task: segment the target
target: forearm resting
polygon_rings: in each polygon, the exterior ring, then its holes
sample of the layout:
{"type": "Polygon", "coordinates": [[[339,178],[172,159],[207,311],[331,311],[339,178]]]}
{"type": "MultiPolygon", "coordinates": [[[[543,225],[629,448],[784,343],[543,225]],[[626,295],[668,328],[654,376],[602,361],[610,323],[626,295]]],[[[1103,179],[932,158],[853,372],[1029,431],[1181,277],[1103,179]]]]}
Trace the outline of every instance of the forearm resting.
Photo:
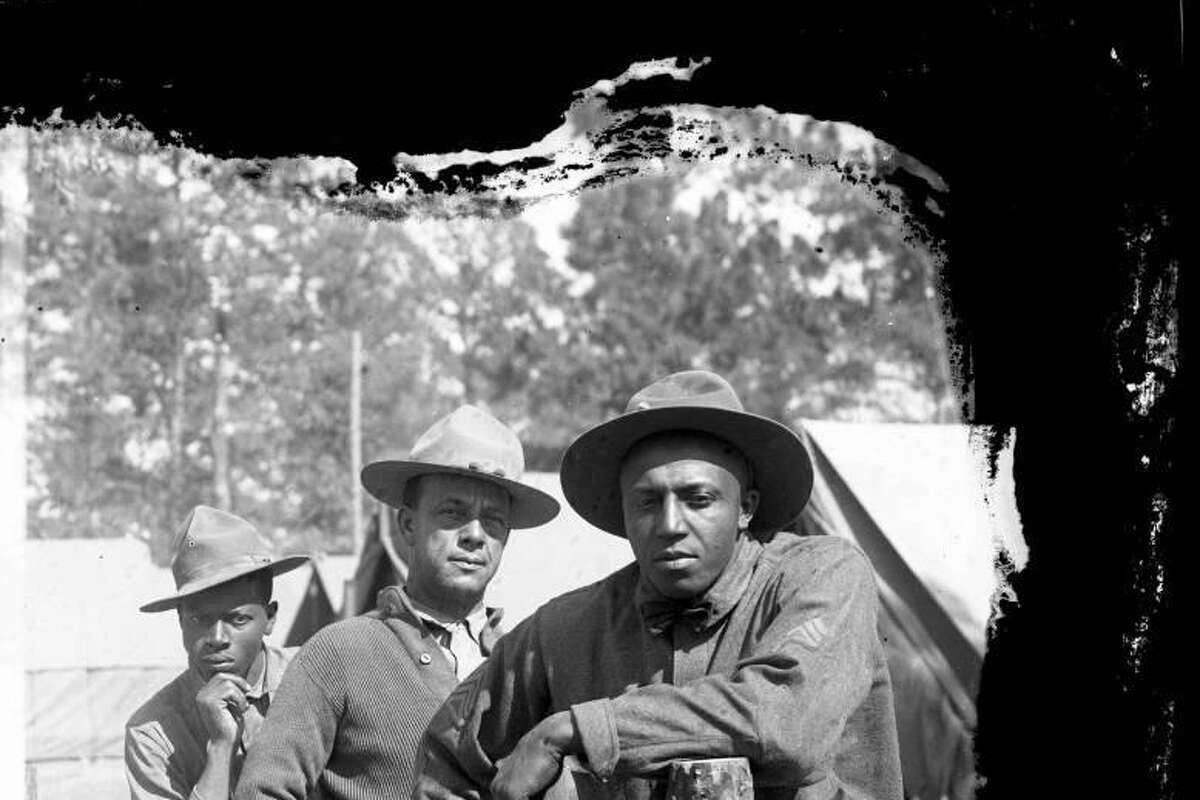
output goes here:
{"type": "Polygon", "coordinates": [[[235,742],[220,740],[210,740],[207,749],[207,763],[200,777],[189,796],[189,800],[227,800],[231,795],[231,772],[235,742]]]}

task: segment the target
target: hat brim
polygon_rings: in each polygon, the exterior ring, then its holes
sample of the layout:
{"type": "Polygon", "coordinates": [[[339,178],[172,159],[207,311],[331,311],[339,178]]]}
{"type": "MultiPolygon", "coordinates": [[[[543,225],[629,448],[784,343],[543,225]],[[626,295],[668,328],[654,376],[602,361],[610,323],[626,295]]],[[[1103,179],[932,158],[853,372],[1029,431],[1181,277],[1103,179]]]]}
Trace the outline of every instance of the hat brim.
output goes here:
{"type": "Polygon", "coordinates": [[[270,571],[273,577],[283,574],[301,566],[311,560],[309,556],[295,555],[278,559],[267,565],[256,567],[240,566],[216,573],[186,584],[178,589],[175,594],[144,605],[139,608],[141,612],[152,613],[170,610],[176,608],[181,600],[217,586],[261,571],[270,571]]]}
{"type": "Polygon", "coordinates": [[[510,529],[523,529],[541,526],[552,520],[559,512],[560,506],[557,500],[550,495],[526,484],[480,471],[423,462],[388,460],[370,463],[362,470],[361,478],[364,488],[376,499],[394,508],[402,508],[404,488],[408,480],[424,475],[435,474],[461,475],[495,484],[505,489],[512,499],[509,518],[510,529]]]}
{"type": "Polygon", "coordinates": [[[777,530],[786,527],[800,515],[811,494],[813,479],[812,461],[805,444],[795,431],[773,420],[746,412],[703,406],[672,406],[631,412],[599,425],[581,434],[565,451],[559,476],[565,497],[574,510],[591,524],[613,535],[625,538],[623,513],[619,482],[620,465],[625,455],[636,442],[652,434],[673,430],[690,430],[718,437],[737,447],[751,464],[754,487],[759,493],[759,502],[749,527],[752,532],[777,530]]]}

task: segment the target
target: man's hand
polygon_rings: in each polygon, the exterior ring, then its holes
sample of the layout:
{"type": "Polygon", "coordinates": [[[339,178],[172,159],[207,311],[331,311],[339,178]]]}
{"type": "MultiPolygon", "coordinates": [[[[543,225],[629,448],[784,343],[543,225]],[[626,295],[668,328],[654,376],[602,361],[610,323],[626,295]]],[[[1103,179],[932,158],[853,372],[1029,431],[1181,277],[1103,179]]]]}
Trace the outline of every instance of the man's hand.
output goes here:
{"type": "Polygon", "coordinates": [[[199,709],[201,718],[209,736],[210,742],[218,744],[233,744],[238,740],[243,724],[243,714],[248,704],[246,693],[251,687],[242,677],[232,674],[216,673],[196,696],[196,702],[199,709]]]}
{"type": "Polygon", "coordinates": [[[545,719],[521,738],[511,753],[497,762],[498,771],[489,787],[494,800],[524,800],[541,792],[554,783],[561,770],[563,757],[576,752],[579,748],[578,736],[570,711],[557,713],[545,719]]]}

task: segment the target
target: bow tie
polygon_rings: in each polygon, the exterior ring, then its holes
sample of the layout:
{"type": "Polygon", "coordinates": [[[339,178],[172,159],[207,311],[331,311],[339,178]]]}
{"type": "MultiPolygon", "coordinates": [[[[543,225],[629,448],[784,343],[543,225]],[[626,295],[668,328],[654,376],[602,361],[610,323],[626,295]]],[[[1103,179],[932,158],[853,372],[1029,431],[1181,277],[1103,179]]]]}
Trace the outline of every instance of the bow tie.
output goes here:
{"type": "Polygon", "coordinates": [[[680,622],[704,623],[713,609],[707,599],[697,602],[696,598],[678,599],[651,596],[639,586],[641,596],[638,603],[640,613],[647,628],[653,635],[662,635],[667,629],[680,622]]]}

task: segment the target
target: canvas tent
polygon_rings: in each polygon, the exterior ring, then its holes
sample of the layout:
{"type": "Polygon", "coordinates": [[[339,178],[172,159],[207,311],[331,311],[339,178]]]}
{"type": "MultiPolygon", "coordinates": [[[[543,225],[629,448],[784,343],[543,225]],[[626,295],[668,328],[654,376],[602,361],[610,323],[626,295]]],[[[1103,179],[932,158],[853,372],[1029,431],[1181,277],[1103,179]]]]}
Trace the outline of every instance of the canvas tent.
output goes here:
{"type": "MultiPolygon", "coordinates": [[[[894,682],[906,793],[912,798],[969,798],[973,793],[972,735],[975,727],[975,704],[992,602],[999,586],[994,560],[998,547],[1007,550],[1011,561],[1021,566],[1025,558],[1011,479],[1011,448],[1000,453],[995,480],[989,479],[981,432],[964,425],[876,424],[805,421],[800,424],[815,463],[813,498],[797,526],[799,533],[843,536],[857,543],[870,558],[878,577],[882,610],[879,626],[894,682]]],[[[525,480],[556,497],[564,507],[560,516],[541,528],[512,533],[500,568],[488,591],[486,603],[505,609],[505,625],[511,628],[551,597],[601,578],[633,559],[626,542],[589,526],[564,501],[557,473],[530,473],[525,480]]],[[[356,594],[360,609],[372,605],[374,592],[404,572],[403,554],[379,538],[380,525],[386,531],[390,518],[376,514],[360,566],[356,594]]]]}
{"type": "MultiPolygon", "coordinates": [[[[31,540],[25,543],[25,592],[22,624],[25,682],[25,739],[27,764],[41,800],[87,796],[91,800],[127,797],[121,765],[124,721],[140,704],[187,665],[174,613],[142,614],[136,609],[156,596],[169,593],[173,585],[170,570],[152,565],[146,544],[135,539],[80,539],[76,540],[31,540]]],[[[352,575],[355,558],[327,556],[275,579],[274,593],[280,609],[275,631],[268,640],[280,646],[290,643],[291,635],[329,622],[319,616],[330,605],[329,593],[340,599],[343,582],[352,575]]]]}
{"type": "Polygon", "coordinates": [[[1001,548],[1018,568],[1027,560],[1012,489],[1011,448],[999,453],[995,478],[990,478],[982,433],[960,425],[858,424],[805,421],[803,426],[816,468],[813,496],[798,526],[802,532],[838,535],[854,540],[868,555],[877,573],[882,607],[880,626],[894,686],[906,795],[918,798],[964,798],[972,796],[974,770],[971,741],[976,723],[975,704],[993,598],[1002,589],[994,558],[1001,548]]]}

